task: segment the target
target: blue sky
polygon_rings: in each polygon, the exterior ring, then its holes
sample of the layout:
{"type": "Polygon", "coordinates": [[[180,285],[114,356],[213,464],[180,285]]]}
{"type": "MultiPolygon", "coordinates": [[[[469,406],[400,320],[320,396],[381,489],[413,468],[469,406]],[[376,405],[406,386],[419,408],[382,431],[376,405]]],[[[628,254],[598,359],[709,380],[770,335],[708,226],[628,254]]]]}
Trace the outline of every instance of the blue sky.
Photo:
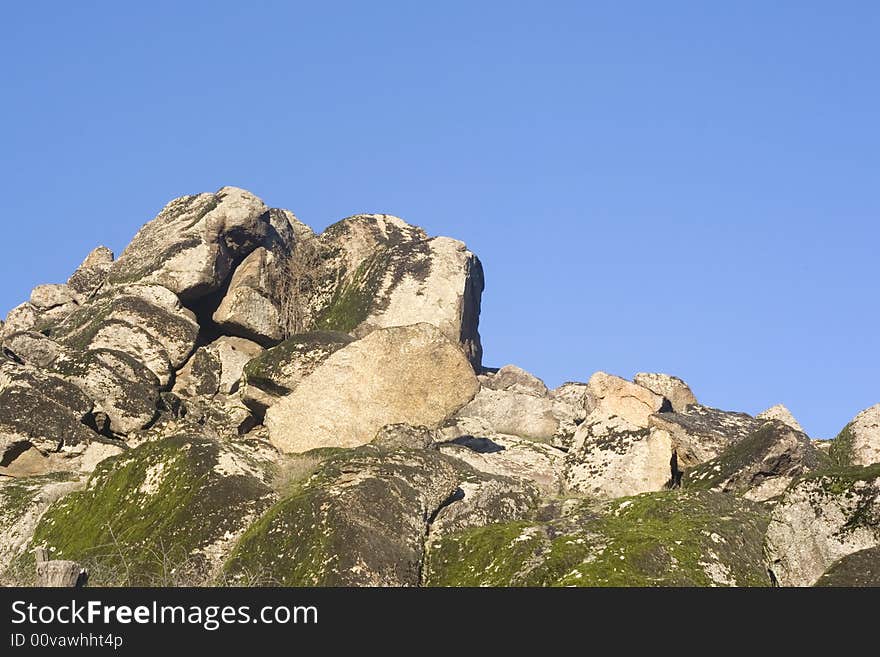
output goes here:
{"type": "Polygon", "coordinates": [[[143,223],[175,196],[237,184],[319,228],[356,212],[387,212],[466,242],[484,261],[487,279],[481,323],[487,364],[518,363],[554,385],[605,370],[628,377],[639,371],[665,371],[685,378],[705,404],[755,413],[777,402],[786,403],[813,436],[831,437],[859,410],[880,401],[880,308],[877,301],[880,200],[880,84],[880,4],[872,2],[672,2],[153,2],[7,3],[0,52],[3,98],[0,108],[0,207],[5,239],[0,286],[0,313],[23,301],[37,283],[63,281],[92,247],[103,242],[118,253],[143,223]]]}

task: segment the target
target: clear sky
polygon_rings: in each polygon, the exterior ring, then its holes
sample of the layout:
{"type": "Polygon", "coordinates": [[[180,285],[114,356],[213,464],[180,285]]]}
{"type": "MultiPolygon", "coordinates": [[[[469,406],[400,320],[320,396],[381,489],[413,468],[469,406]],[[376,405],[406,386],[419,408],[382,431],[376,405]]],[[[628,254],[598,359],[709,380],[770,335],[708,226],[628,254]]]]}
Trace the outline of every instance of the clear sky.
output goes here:
{"type": "Polygon", "coordinates": [[[356,212],[386,212],[466,242],[483,260],[487,278],[481,325],[487,365],[515,362],[555,385],[603,370],[629,377],[638,371],[664,371],[684,377],[704,404],[754,413],[784,402],[813,436],[832,437],[857,411],[880,401],[880,306],[878,302],[880,227],[880,3],[868,1],[580,2],[51,2],[33,1],[4,4],[0,64],[0,212],[4,241],[0,287],[1,313],[23,301],[38,282],[63,282],[89,250],[102,242],[119,253],[140,226],[173,197],[233,185],[248,188],[273,206],[289,208],[316,229],[356,212]]]}

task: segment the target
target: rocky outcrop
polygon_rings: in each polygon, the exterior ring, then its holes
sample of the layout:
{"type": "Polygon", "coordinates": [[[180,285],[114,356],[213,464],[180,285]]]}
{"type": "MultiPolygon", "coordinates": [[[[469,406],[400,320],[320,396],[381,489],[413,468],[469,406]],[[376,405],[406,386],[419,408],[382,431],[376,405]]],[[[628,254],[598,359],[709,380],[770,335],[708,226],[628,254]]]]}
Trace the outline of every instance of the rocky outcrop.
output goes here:
{"type": "Polygon", "coordinates": [[[255,446],[223,443],[195,435],[178,435],[164,440],[147,442],[121,456],[100,463],[83,491],[66,496],[47,510],[34,532],[33,544],[46,546],[55,557],[91,564],[93,583],[111,585],[195,584],[217,571],[239,535],[274,501],[274,493],[266,483],[271,476],[269,464],[255,446]]]}
{"type": "Polygon", "coordinates": [[[114,253],[104,246],[99,246],[89,254],[67,281],[67,285],[82,298],[87,298],[100,289],[106,279],[114,260],[114,253]]]}
{"type": "Polygon", "coordinates": [[[224,336],[204,346],[199,348],[179,372],[174,387],[174,393],[187,397],[212,397],[218,394],[232,394],[238,390],[244,367],[263,352],[263,348],[259,345],[243,338],[224,336]]]}
{"type": "Polygon", "coordinates": [[[220,289],[235,266],[266,239],[270,229],[269,211],[262,201],[249,192],[233,187],[225,187],[213,194],[206,193],[174,199],[151,221],[144,225],[110,269],[107,283],[115,286],[135,284],[164,286],[185,301],[197,299],[220,289]]]}
{"type": "Polygon", "coordinates": [[[660,413],[652,416],[649,422],[650,428],[664,431],[669,434],[676,457],[676,469],[681,470],[695,466],[717,457],[731,446],[743,440],[759,429],[763,422],[743,413],[730,412],[699,405],[691,405],[686,413],[660,413]]]}
{"type": "Polygon", "coordinates": [[[248,255],[236,269],[233,275],[227,292],[213,316],[213,320],[224,330],[232,334],[243,336],[266,345],[278,344],[284,337],[280,307],[274,299],[272,273],[277,256],[264,247],[259,247],[248,255]]]}
{"type": "Polygon", "coordinates": [[[805,433],[802,427],[787,408],[783,404],[778,404],[760,413],[755,418],[761,420],[777,420],[783,423],[801,433],[805,433]]]}
{"type": "Polygon", "coordinates": [[[682,487],[706,489],[738,494],[755,501],[765,501],[780,495],[797,478],[810,472],[818,467],[822,459],[818,450],[806,435],[779,421],[773,420],[767,422],[751,435],[729,448],[718,457],[686,471],[681,482],[682,487]]]}
{"type": "Polygon", "coordinates": [[[683,380],[677,377],[659,373],[639,373],[634,376],[633,382],[665,398],[669,403],[674,412],[685,413],[690,405],[697,404],[697,400],[690,388],[683,380]]]}
{"type": "Polygon", "coordinates": [[[450,586],[770,586],[762,554],[762,540],[767,523],[766,513],[758,505],[718,493],[669,491],[616,500],[596,509],[582,502],[560,513],[549,508],[550,519],[542,521],[526,520],[494,524],[431,537],[425,579],[427,585],[450,586]]]}
{"type": "Polygon", "coordinates": [[[577,430],[566,458],[566,485],[571,491],[607,499],[660,490],[670,482],[671,472],[670,465],[673,452],[671,436],[666,432],[649,430],[649,418],[663,407],[664,398],[643,387],[611,375],[600,372],[593,375],[588,383],[587,394],[591,399],[593,409],[577,430]]]}
{"type": "Polygon", "coordinates": [[[296,335],[250,360],[244,368],[241,384],[241,398],[250,409],[262,418],[268,408],[293,391],[299,382],[310,374],[332,354],[353,341],[352,337],[344,333],[323,331],[296,335]]]}
{"type": "Polygon", "coordinates": [[[351,447],[369,443],[384,425],[398,423],[436,427],[474,397],[479,387],[476,377],[463,351],[431,324],[381,329],[335,352],[298,384],[294,391],[266,412],[266,423],[272,443],[284,452],[303,452],[320,447],[351,447]]]}
{"type": "Polygon", "coordinates": [[[833,563],[851,554],[880,545],[880,465],[868,467],[839,468],[812,473],[789,488],[773,509],[766,539],[766,550],[775,579],[781,586],[809,586],[815,584],[833,563]]]}
{"type": "Polygon", "coordinates": [[[880,547],[875,547],[852,553],[835,562],[822,576],[814,586],[821,587],[880,587],[880,547]]]}
{"type": "Polygon", "coordinates": [[[459,480],[456,470],[443,456],[431,450],[402,450],[384,456],[376,447],[366,446],[327,461],[294,494],[275,505],[243,536],[226,567],[227,580],[233,582],[249,578],[256,572],[272,583],[288,586],[417,586],[420,582],[428,523],[456,490],[459,480]]]}
{"type": "Polygon", "coordinates": [[[859,413],[841,432],[831,443],[829,450],[829,455],[836,465],[843,466],[864,466],[880,463],[880,403],[859,413]]]}

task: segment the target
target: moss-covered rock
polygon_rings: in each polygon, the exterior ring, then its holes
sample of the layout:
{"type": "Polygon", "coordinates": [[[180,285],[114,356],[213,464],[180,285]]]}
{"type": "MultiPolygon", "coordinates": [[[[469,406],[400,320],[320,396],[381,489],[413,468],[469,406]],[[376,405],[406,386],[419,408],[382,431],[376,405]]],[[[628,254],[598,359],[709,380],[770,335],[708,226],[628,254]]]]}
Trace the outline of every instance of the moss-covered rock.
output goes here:
{"type": "Polygon", "coordinates": [[[665,491],[616,500],[598,508],[584,502],[565,516],[545,522],[523,521],[490,525],[440,537],[431,542],[425,580],[428,585],[446,586],[770,586],[762,554],[762,541],[767,522],[766,514],[757,504],[712,492],[665,491]]]}
{"type": "Polygon", "coordinates": [[[788,488],[773,508],[766,540],[766,549],[771,569],[779,584],[787,586],[809,586],[815,583],[834,562],[850,554],[880,545],[880,464],[867,467],[830,467],[817,470],[803,477],[788,488]]]}
{"type": "Polygon", "coordinates": [[[822,576],[814,586],[821,587],[880,587],[880,547],[873,547],[850,554],[835,562],[822,576]]]}
{"type": "Polygon", "coordinates": [[[256,572],[265,580],[287,586],[413,586],[419,584],[428,522],[457,489],[459,476],[450,461],[433,450],[403,450],[388,454],[373,446],[364,446],[356,449],[344,451],[324,462],[315,474],[297,486],[289,496],[274,506],[248,530],[239,542],[225,567],[226,581],[250,581],[256,572]]]}
{"type": "Polygon", "coordinates": [[[764,501],[782,493],[795,478],[815,469],[822,459],[822,455],[805,434],[777,421],[768,421],[763,426],[746,438],[732,445],[718,457],[686,471],[681,481],[682,487],[691,489],[714,490],[739,494],[756,501],[764,501]]]}
{"type": "Polygon", "coordinates": [[[219,564],[236,538],[273,500],[273,492],[267,484],[269,469],[250,455],[246,447],[194,435],[179,435],[158,441],[145,443],[119,456],[101,462],[94,471],[85,490],[62,499],[46,512],[35,531],[33,545],[46,545],[54,557],[79,561],[90,565],[93,573],[92,582],[101,584],[146,585],[167,583],[171,570],[186,571],[197,577],[205,577],[219,564]]]}

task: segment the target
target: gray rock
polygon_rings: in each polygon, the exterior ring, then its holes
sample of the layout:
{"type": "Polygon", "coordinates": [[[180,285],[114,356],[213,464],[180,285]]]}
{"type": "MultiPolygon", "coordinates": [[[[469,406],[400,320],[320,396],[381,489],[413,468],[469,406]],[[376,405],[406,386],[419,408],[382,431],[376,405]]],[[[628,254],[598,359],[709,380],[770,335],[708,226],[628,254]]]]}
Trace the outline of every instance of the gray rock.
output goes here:
{"type": "Polygon", "coordinates": [[[301,452],[320,447],[350,447],[370,443],[379,429],[388,424],[404,423],[436,428],[475,396],[479,386],[473,370],[460,347],[450,341],[434,326],[426,324],[378,330],[332,354],[297,386],[295,390],[266,412],[266,422],[272,443],[283,452],[301,452]]]}
{"type": "Polygon", "coordinates": [[[42,334],[32,331],[23,331],[7,335],[2,341],[4,350],[23,362],[36,367],[47,367],[53,363],[64,350],[60,345],[42,334]]]}
{"type": "Polygon", "coordinates": [[[279,307],[274,297],[272,270],[276,256],[264,247],[259,247],[248,255],[236,269],[227,292],[213,316],[214,321],[225,331],[251,339],[265,345],[278,344],[284,336],[279,307]]]}
{"type": "Polygon", "coordinates": [[[509,391],[541,397],[547,397],[549,392],[543,381],[526,371],[514,365],[506,365],[493,374],[485,377],[484,388],[500,391],[509,391]]]}
{"type": "Polygon", "coordinates": [[[247,191],[233,187],[224,187],[216,193],[182,197],[172,201],[151,221],[140,230],[110,269],[107,281],[110,285],[125,285],[134,283],[163,285],[186,301],[197,299],[220,289],[232,271],[234,266],[264,241],[270,230],[269,211],[262,201],[247,191]]]}
{"type": "Polygon", "coordinates": [[[550,443],[559,430],[559,420],[556,415],[554,402],[548,398],[520,392],[482,388],[472,401],[457,412],[455,418],[462,432],[476,435],[501,434],[521,437],[537,441],[550,443]]]}
{"type": "Polygon", "coordinates": [[[859,413],[841,432],[829,445],[829,455],[835,463],[842,466],[857,465],[863,466],[880,463],[880,403],[859,413]]]}
{"type": "Polygon", "coordinates": [[[310,374],[332,354],[354,340],[346,334],[337,332],[313,332],[293,336],[278,345],[267,350],[253,359],[244,367],[240,393],[243,402],[260,418],[264,416],[267,409],[275,404],[283,397],[293,391],[301,380],[310,374]]]}
{"type": "Polygon", "coordinates": [[[87,298],[97,291],[104,283],[114,260],[114,255],[112,251],[104,246],[100,246],[92,250],[68,280],[67,285],[81,297],[87,298]]]}
{"type": "Polygon", "coordinates": [[[683,488],[698,488],[740,494],[750,500],[765,501],[780,495],[797,478],[810,472],[820,465],[821,455],[806,435],[779,421],[767,422],[754,433],[729,448],[718,457],[688,470],[682,481],[683,488]]]}
{"type": "Polygon", "coordinates": [[[371,444],[383,450],[392,451],[404,449],[427,449],[443,438],[439,431],[422,426],[414,426],[406,424],[390,424],[381,428],[377,433],[371,444]]]}
{"type": "Polygon", "coordinates": [[[198,349],[177,375],[174,392],[185,397],[207,396],[212,397],[219,393],[227,395],[237,392],[244,367],[263,352],[262,346],[240,337],[223,336],[198,349]]]}
{"type": "Polygon", "coordinates": [[[664,398],[643,387],[600,371],[591,377],[587,390],[593,410],[578,428],[566,458],[566,485],[571,491],[601,498],[612,498],[660,490],[671,482],[672,441],[667,432],[649,430],[650,416],[662,407],[664,398]]]}
{"type": "Polygon", "coordinates": [[[38,309],[28,302],[26,302],[9,311],[3,326],[3,334],[8,335],[12,333],[32,330],[37,324],[40,318],[41,314],[38,309]]]}
{"type": "Polygon", "coordinates": [[[457,490],[460,475],[447,459],[434,450],[402,450],[388,454],[372,446],[365,446],[341,454],[327,461],[290,496],[274,506],[242,538],[227,563],[225,573],[227,582],[247,581],[253,573],[259,573],[275,584],[288,586],[419,586],[429,521],[457,490]]]}
{"type": "Polygon", "coordinates": [[[743,413],[730,412],[699,405],[691,405],[686,413],[659,413],[652,416],[648,425],[653,429],[666,432],[671,438],[676,457],[677,469],[682,470],[700,464],[717,457],[731,446],[741,441],[759,429],[763,422],[743,413]]]}
{"type": "Polygon", "coordinates": [[[880,546],[859,551],[848,555],[835,562],[822,576],[814,586],[821,587],[880,587],[880,546]]]}
{"type": "Polygon", "coordinates": [[[58,284],[47,284],[37,286],[32,292],[30,298],[30,304],[40,310],[44,311],[61,306],[72,304],[76,305],[78,301],[78,295],[73,289],[66,285],[58,284]]]}
{"type": "Polygon", "coordinates": [[[634,383],[642,386],[663,397],[669,401],[673,411],[681,413],[686,412],[689,406],[697,403],[697,399],[687,384],[681,378],[661,373],[637,373],[633,379],[634,383]]]}
{"type": "Polygon", "coordinates": [[[802,427],[787,408],[781,404],[777,404],[758,414],[755,419],[764,420],[777,420],[802,433],[806,433],[802,427]]]}
{"type": "Polygon", "coordinates": [[[774,578],[781,586],[809,586],[815,584],[833,563],[851,554],[880,545],[880,465],[863,468],[836,469],[814,472],[790,487],[773,509],[766,539],[766,550],[774,578]]]}

